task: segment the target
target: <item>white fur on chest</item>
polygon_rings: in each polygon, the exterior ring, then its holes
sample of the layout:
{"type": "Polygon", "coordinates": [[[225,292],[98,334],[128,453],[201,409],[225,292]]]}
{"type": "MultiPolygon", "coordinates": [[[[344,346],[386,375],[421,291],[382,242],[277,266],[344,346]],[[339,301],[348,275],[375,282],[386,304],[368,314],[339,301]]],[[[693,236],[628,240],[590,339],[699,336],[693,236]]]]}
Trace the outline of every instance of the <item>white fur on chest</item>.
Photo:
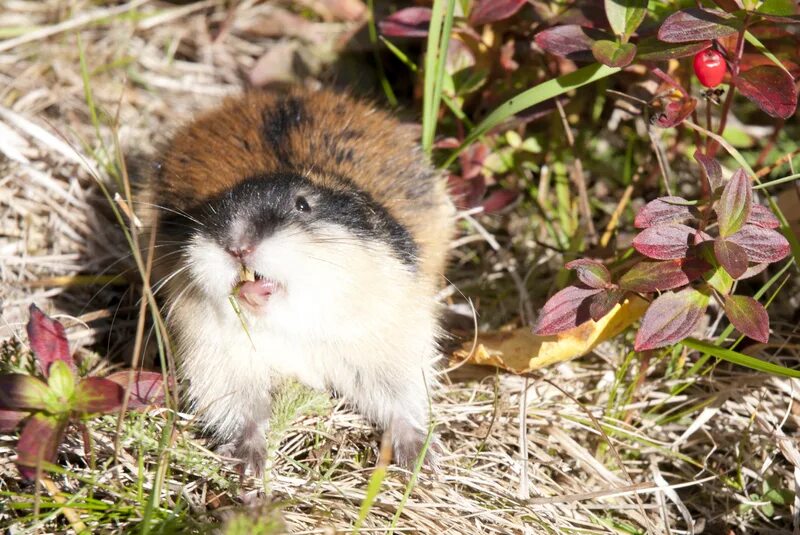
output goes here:
{"type": "Polygon", "coordinates": [[[296,235],[278,234],[263,243],[256,254],[255,270],[285,284],[285,291],[272,296],[263,315],[243,314],[245,328],[227,297],[238,268],[214,243],[194,243],[193,276],[173,286],[169,321],[177,338],[181,375],[188,380],[188,398],[203,421],[222,439],[232,438],[247,421],[268,419],[271,386],[281,377],[293,377],[316,389],[333,389],[351,399],[373,421],[387,425],[398,411],[408,411],[415,426],[423,425],[427,403],[426,383],[432,379],[432,366],[436,353],[435,305],[429,281],[425,281],[378,243],[366,247],[346,236],[332,236],[325,246],[296,235]]]}

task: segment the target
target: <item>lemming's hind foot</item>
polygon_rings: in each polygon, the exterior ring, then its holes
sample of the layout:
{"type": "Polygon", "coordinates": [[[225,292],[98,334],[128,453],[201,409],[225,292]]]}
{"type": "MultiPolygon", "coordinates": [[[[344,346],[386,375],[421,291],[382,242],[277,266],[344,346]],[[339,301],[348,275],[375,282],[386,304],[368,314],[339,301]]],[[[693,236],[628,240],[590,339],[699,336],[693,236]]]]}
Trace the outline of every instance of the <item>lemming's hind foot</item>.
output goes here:
{"type": "MultiPolygon", "coordinates": [[[[392,423],[390,431],[392,441],[394,462],[398,466],[407,470],[413,470],[423,450],[428,437],[428,431],[415,426],[406,419],[396,418],[392,423]]],[[[423,463],[423,467],[435,470],[437,466],[437,462],[441,449],[434,434],[428,445],[423,463]]]]}
{"type": "Polygon", "coordinates": [[[217,454],[227,457],[232,457],[238,460],[236,464],[240,475],[243,476],[247,470],[251,471],[255,477],[261,477],[264,471],[266,460],[267,441],[266,438],[266,426],[252,423],[244,427],[238,437],[231,441],[220,446],[217,450],[217,454]]]}

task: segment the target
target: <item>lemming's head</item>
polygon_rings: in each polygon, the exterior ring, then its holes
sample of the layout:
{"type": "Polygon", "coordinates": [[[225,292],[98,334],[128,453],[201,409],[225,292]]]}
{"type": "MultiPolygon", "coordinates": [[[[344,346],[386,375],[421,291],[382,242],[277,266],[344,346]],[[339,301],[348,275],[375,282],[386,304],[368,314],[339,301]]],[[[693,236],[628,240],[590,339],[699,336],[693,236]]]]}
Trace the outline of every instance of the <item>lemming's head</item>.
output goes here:
{"type": "Polygon", "coordinates": [[[366,193],[353,186],[344,178],[327,177],[323,185],[312,176],[287,171],[252,176],[214,197],[185,210],[164,214],[160,226],[161,239],[185,244],[176,269],[183,270],[182,283],[190,285],[218,310],[230,309],[232,295],[247,313],[255,317],[266,317],[281,314],[312,318],[324,313],[337,315],[354,307],[354,300],[370,298],[370,293],[379,293],[380,278],[412,276],[416,268],[417,246],[408,231],[366,193]]]}

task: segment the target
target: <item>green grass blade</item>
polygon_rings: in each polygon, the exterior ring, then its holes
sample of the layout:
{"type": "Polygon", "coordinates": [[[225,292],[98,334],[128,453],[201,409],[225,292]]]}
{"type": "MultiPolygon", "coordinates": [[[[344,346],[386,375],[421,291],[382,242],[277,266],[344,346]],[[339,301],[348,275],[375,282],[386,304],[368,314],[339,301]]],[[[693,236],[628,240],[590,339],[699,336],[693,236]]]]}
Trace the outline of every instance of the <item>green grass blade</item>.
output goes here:
{"type": "Polygon", "coordinates": [[[359,514],[352,531],[353,535],[357,535],[360,531],[362,525],[369,513],[380,491],[381,487],[386,475],[387,468],[383,465],[377,465],[368,482],[366,494],[359,510],[359,514]]]}
{"type": "Polygon", "coordinates": [[[378,49],[378,36],[375,22],[374,11],[374,0],[368,0],[368,26],[369,36],[373,51],[373,54],[381,85],[389,103],[393,107],[398,106],[398,101],[392,88],[385,74],[378,49]]]}
{"type": "Polygon", "coordinates": [[[691,338],[679,342],[684,346],[690,349],[707,353],[720,359],[742,366],[773,375],[795,378],[800,378],[800,370],[796,370],[775,364],[728,349],[722,348],[714,344],[691,338]]]}
{"type": "Polygon", "coordinates": [[[448,167],[457,157],[459,153],[491,129],[510,117],[530,107],[565,93],[573,89],[587,85],[620,71],[620,69],[596,63],[581,68],[575,71],[547,81],[537,85],[511,98],[499,106],[472,130],[461,145],[452,153],[442,167],[448,167]]]}
{"type": "Polygon", "coordinates": [[[788,73],[789,72],[779,59],[771,52],[766,47],[759,39],[750,32],[746,30],[745,35],[746,41],[755,47],[762,54],[769,59],[776,65],[788,73]]]}
{"type": "Polygon", "coordinates": [[[426,153],[430,154],[435,134],[438,112],[441,100],[442,82],[445,72],[445,65],[450,36],[452,30],[455,5],[455,0],[434,0],[428,35],[427,46],[425,57],[423,113],[422,122],[423,129],[422,136],[422,146],[426,153]]]}
{"type": "Polygon", "coordinates": [[[777,185],[797,180],[800,176],[800,174],[794,174],[788,176],[777,179],[772,181],[766,182],[761,183],[753,187],[753,190],[757,190],[764,189],[777,185]]]}

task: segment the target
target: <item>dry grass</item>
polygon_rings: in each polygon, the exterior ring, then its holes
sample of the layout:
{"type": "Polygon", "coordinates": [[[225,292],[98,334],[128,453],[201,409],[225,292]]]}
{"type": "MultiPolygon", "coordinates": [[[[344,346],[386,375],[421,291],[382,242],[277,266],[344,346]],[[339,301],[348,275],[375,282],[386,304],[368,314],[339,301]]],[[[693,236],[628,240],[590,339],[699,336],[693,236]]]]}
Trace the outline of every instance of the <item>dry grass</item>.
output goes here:
{"type": "MultiPolygon", "coordinates": [[[[391,468],[361,532],[387,532],[398,510],[395,532],[456,533],[784,533],[800,530],[800,504],[797,499],[768,513],[763,487],[797,492],[800,481],[798,442],[800,381],[773,378],[720,364],[706,374],[687,377],[685,355],[660,355],[642,369],[623,342],[527,378],[464,367],[448,375],[433,404],[445,451],[439,473],[423,473],[405,503],[408,475],[391,468]]],[[[315,22],[301,35],[269,35],[267,20],[287,13],[280,6],[244,1],[233,14],[222,0],[181,5],[142,0],[104,6],[86,1],[73,2],[6,0],[0,14],[0,97],[0,334],[5,362],[26,358],[24,328],[28,305],[34,302],[66,323],[72,343],[97,367],[130,359],[139,292],[135,276],[105,286],[89,278],[121,274],[130,267],[127,247],[93,175],[112,183],[114,123],[128,160],[151,154],[175,123],[239,88],[258,58],[272,47],[290,44],[322,65],[333,44],[354,28],[346,23],[315,22]],[[92,118],[81,75],[78,34],[84,48],[98,120],[92,118]]],[[[143,528],[166,533],[199,532],[228,520],[228,533],[268,532],[327,533],[350,530],[356,521],[376,461],[378,437],[367,424],[340,405],[333,407],[322,397],[298,390],[283,403],[269,480],[240,482],[194,433],[190,415],[176,414],[176,430],[162,458],[159,446],[168,411],[128,416],[122,430],[122,455],[112,464],[116,419],[107,416],[91,422],[95,469],[91,469],[77,434],[70,435],[59,459],[67,471],[52,478],[91,531],[112,532],[143,528]],[[158,468],[167,469],[152,512],[144,506],[159,483],[158,468]]],[[[58,511],[47,507],[47,493],[19,480],[12,462],[15,436],[1,436],[0,449],[0,525],[13,531],[63,532],[74,529],[58,511]]],[[[483,310],[483,317],[517,315],[518,285],[481,240],[462,240],[453,274],[457,285],[510,296],[483,310]],[[482,258],[487,270],[465,269],[475,257],[482,258]]],[[[774,346],[750,348],[760,356],[795,361],[800,354],[797,328],[777,322],[774,346]]]]}

